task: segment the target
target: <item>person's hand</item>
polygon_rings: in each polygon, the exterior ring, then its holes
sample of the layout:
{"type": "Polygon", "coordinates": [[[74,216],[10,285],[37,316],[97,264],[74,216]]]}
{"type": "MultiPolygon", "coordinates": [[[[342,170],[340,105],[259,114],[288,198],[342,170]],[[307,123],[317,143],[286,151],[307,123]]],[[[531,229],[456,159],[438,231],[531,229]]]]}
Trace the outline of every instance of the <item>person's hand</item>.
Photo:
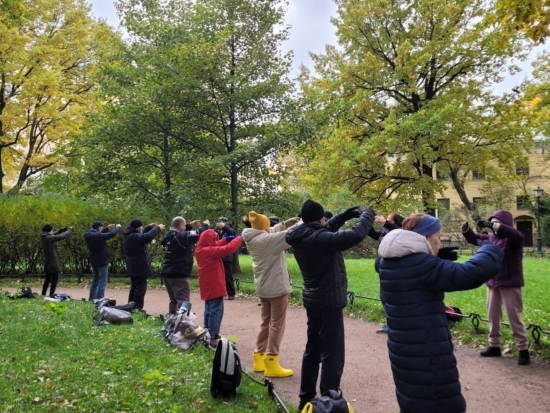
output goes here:
{"type": "Polygon", "coordinates": [[[154,224],[157,226],[162,230],[166,227],[165,226],[164,224],[154,224]]]}
{"type": "Polygon", "coordinates": [[[65,228],[64,229],[63,233],[64,232],[68,230],[69,230],[73,231],[74,229],[74,228],[72,225],[71,227],[65,228]]]}
{"type": "Polygon", "coordinates": [[[486,245],[492,245],[492,243],[490,241],[482,239],[477,239],[476,241],[477,245],[481,247],[481,246],[486,245]]]}
{"type": "Polygon", "coordinates": [[[464,234],[465,233],[469,230],[470,226],[469,228],[469,224],[470,223],[466,222],[462,225],[461,230],[464,234]]]}
{"type": "Polygon", "coordinates": [[[224,237],[227,242],[231,242],[235,237],[236,236],[229,235],[224,237]]]}
{"type": "Polygon", "coordinates": [[[494,224],[492,223],[494,222],[480,220],[480,221],[477,222],[477,227],[481,229],[482,228],[487,228],[492,229],[494,224]]]}
{"type": "Polygon", "coordinates": [[[116,224],[116,227],[119,228],[121,227],[121,224],[116,224]]]}
{"type": "Polygon", "coordinates": [[[289,219],[285,221],[284,220],[284,225],[288,228],[294,225],[300,221],[300,218],[298,217],[294,217],[289,219]]]}
{"type": "Polygon", "coordinates": [[[459,247],[444,247],[439,250],[439,251],[437,255],[438,258],[451,261],[456,261],[458,258],[458,251],[459,247]]]}
{"type": "Polygon", "coordinates": [[[203,222],[203,226],[204,225],[210,226],[210,221],[208,220],[204,220],[203,222]]]}
{"type": "Polygon", "coordinates": [[[375,221],[376,222],[374,223],[385,224],[386,220],[384,216],[376,216],[375,221]]]}
{"type": "Polygon", "coordinates": [[[358,206],[354,206],[354,207],[349,208],[346,210],[341,214],[344,220],[347,220],[345,221],[355,218],[359,218],[361,214],[361,211],[358,206]]]}
{"type": "Polygon", "coordinates": [[[191,222],[190,223],[189,225],[193,228],[197,228],[200,227],[200,220],[195,220],[191,222]]]}

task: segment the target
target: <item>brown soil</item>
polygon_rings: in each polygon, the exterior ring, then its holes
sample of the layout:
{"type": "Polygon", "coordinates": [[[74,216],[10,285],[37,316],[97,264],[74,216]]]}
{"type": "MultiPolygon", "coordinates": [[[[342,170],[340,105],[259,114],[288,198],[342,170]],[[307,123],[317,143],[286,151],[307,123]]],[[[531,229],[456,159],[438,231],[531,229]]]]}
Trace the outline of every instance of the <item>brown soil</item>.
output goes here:
{"type": "MultiPolygon", "coordinates": [[[[539,360],[534,360],[530,366],[518,366],[516,358],[506,357],[491,359],[479,358],[479,349],[460,347],[456,351],[463,392],[468,404],[468,412],[491,413],[550,412],[550,366],[539,360]]],[[[356,412],[382,413],[399,411],[396,400],[385,335],[375,334],[377,325],[356,319],[345,318],[346,344],[346,365],[341,384],[344,396],[353,406],[356,412]]],[[[276,391],[292,405],[298,405],[301,360],[306,340],[306,316],[304,308],[291,308],[288,313],[286,333],[281,347],[280,360],[283,367],[294,369],[294,376],[286,379],[274,379],[276,391]]],[[[241,299],[237,296],[237,300],[224,302],[225,312],[220,334],[228,337],[237,336],[236,344],[246,371],[252,371],[252,355],[260,322],[259,302],[241,299]]],[[[145,310],[150,314],[165,314],[168,309],[168,298],[166,292],[161,290],[149,290],[146,296],[145,310]]],[[[74,299],[87,298],[88,290],[58,287],[58,292],[66,292],[74,299]]],[[[120,305],[127,302],[128,290],[107,290],[106,296],[115,298],[120,305]]],[[[192,294],[193,310],[201,321],[204,307],[198,294],[192,294]]],[[[16,289],[8,288],[12,292],[16,289]]]]}

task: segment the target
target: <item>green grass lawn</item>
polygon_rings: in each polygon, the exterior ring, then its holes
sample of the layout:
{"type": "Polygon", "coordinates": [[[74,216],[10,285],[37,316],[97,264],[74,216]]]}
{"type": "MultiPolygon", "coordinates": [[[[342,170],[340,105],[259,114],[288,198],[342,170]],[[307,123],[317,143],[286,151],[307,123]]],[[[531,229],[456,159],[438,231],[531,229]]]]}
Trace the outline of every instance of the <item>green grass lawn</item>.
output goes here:
{"type": "Polygon", "coordinates": [[[141,314],[134,315],[134,324],[118,326],[94,326],[92,322],[93,305],[82,301],[70,301],[57,313],[48,308],[40,298],[32,299],[8,300],[5,295],[0,295],[0,360],[2,374],[0,374],[0,412],[183,412],[276,412],[277,408],[268,395],[266,389],[243,376],[238,397],[230,400],[216,400],[211,397],[209,391],[213,353],[202,345],[185,352],[170,346],[157,336],[162,324],[158,318],[146,318],[141,314]]]}

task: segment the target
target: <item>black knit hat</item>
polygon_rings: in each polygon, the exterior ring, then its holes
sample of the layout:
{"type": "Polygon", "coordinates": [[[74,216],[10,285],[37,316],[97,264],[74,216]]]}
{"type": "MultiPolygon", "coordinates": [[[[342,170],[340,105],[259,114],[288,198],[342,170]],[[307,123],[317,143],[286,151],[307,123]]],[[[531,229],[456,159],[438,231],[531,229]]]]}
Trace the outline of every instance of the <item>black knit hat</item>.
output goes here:
{"type": "Polygon", "coordinates": [[[143,226],[143,224],[141,220],[137,219],[133,219],[130,223],[130,226],[135,229],[136,229],[143,226]]]}
{"type": "Polygon", "coordinates": [[[304,223],[312,222],[321,220],[324,216],[324,209],[322,205],[312,200],[307,200],[302,206],[300,211],[301,217],[304,223]]]}
{"type": "Polygon", "coordinates": [[[49,224],[45,224],[42,228],[42,231],[47,232],[49,232],[53,230],[53,226],[49,224]]]}
{"type": "Polygon", "coordinates": [[[96,229],[100,227],[103,227],[104,226],[102,222],[98,220],[97,220],[93,222],[92,227],[92,228],[96,229]]]}

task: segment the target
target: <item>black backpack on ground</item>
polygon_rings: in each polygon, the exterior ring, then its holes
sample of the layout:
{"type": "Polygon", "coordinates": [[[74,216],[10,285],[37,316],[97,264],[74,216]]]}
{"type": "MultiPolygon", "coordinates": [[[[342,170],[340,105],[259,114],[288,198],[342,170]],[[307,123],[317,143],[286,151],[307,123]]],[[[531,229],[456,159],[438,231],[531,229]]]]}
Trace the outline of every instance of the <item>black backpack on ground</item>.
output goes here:
{"type": "Polygon", "coordinates": [[[221,338],[218,343],[214,357],[211,384],[210,389],[211,393],[214,398],[223,397],[231,397],[236,396],[238,387],[240,386],[242,375],[241,363],[237,352],[231,343],[225,338],[221,338]]]}
{"type": "Polygon", "coordinates": [[[341,391],[329,390],[324,393],[321,397],[315,398],[308,402],[300,413],[353,413],[354,411],[350,404],[343,398],[341,391]]]}
{"type": "Polygon", "coordinates": [[[446,305],[445,306],[445,314],[447,318],[448,322],[458,322],[462,321],[462,311],[457,307],[446,305]]]}

